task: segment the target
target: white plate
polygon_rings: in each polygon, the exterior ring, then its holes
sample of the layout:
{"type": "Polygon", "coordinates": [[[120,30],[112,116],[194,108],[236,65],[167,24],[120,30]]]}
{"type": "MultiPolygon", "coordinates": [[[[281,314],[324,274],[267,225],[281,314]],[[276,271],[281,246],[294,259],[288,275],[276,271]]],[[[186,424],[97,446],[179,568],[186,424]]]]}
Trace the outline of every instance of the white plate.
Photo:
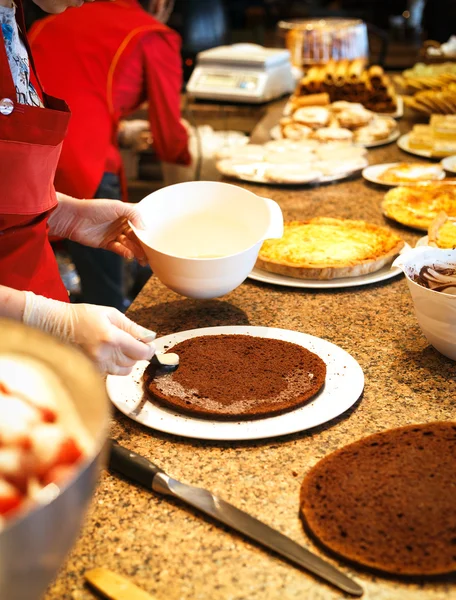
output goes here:
{"type": "MultiPolygon", "coordinates": [[[[264,172],[267,167],[273,166],[272,163],[256,163],[257,170],[254,176],[247,173],[243,173],[242,170],[237,174],[233,173],[231,168],[225,171],[224,164],[224,160],[217,162],[217,168],[220,173],[225,176],[236,180],[273,186],[292,186],[311,185],[331,182],[345,179],[354,175],[362,171],[362,167],[348,172],[331,175],[322,176],[316,179],[288,182],[274,182],[269,180],[264,177],[264,172]]],[[[226,160],[231,162],[231,158],[226,160]]]]}
{"type": "Polygon", "coordinates": [[[451,156],[444,158],[441,162],[441,164],[445,170],[451,173],[456,173],[456,156],[451,156]]]}
{"type": "Polygon", "coordinates": [[[185,437],[210,440],[250,440],[268,438],[299,432],[322,424],[340,415],[353,405],[361,396],[364,386],[364,377],[362,369],[354,358],[341,348],[323,339],[299,332],[276,328],[241,326],[224,326],[190,330],[166,336],[155,341],[156,351],[163,351],[184,340],[204,335],[239,334],[283,340],[298,344],[319,355],[327,365],[327,373],[324,387],[308,404],[284,414],[257,420],[233,422],[193,418],[165,408],[148,399],[141,401],[144,397],[142,374],[149,363],[142,361],[137,364],[130,376],[108,376],[106,384],[109,397],[115,406],[124,414],[147,427],[164,432],[185,437]]]}
{"type": "MultiPolygon", "coordinates": [[[[372,165],[362,170],[362,175],[366,180],[376,184],[388,187],[394,187],[404,185],[408,185],[418,183],[418,181],[411,180],[406,182],[405,181],[394,183],[389,183],[382,181],[379,177],[385,170],[391,167],[397,166],[404,163],[396,162],[394,163],[386,163],[382,164],[372,165]]],[[[443,168],[441,174],[438,179],[430,180],[427,181],[437,181],[441,180],[445,178],[445,173],[443,168]]]]}
{"type": "Polygon", "coordinates": [[[416,242],[415,247],[428,246],[429,244],[429,242],[428,235],[422,237],[416,242]]]}
{"type": "MultiPolygon", "coordinates": [[[[261,282],[277,285],[300,288],[328,289],[332,289],[352,287],[367,285],[380,282],[397,276],[402,274],[402,270],[398,268],[391,268],[389,264],[381,269],[372,273],[355,277],[351,277],[328,280],[307,280],[295,278],[273,273],[260,269],[254,268],[248,276],[248,278],[261,282]]],[[[401,254],[411,249],[407,242],[401,252],[401,254]]]]}
{"type": "Polygon", "coordinates": [[[431,159],[438,159],[439,157],[434,156],[432,152],[428,150],[420,149],[414,149],[410,148],[409,143],[409,132],[399,137],[397,144],[400,149],[404,151],[414,155],[431,159]]]}
{"type": "MultiPolygon", "coordinates": [[[[382,140],[379,140],[368,143],[358,143],[354,142],[354,145],[358,147],[372,148],[381,146],[389,144],[399,139],[400,137],[400,133],[398,129],[394,129],[388,137],[382,140]]],[[[270,131],[270,137],[275,140],[279,140],[284,139],[282,135],[280,125],[275,125],[270,131]]]]}
{"type": "MultiPolygon", "coordinates": [[[[391,113],[381,113],[373,111],[375,115],[386,117],[390,117],[398,119],[402,117],[404,113],[404,105],[402,96],[398,95],[397,98],[397,108],[395,112],[391,113]]],[[[283,115],[288,116],[290,115],[292,106],[291,101],[288,101],[284,108],[283,115]]]]}

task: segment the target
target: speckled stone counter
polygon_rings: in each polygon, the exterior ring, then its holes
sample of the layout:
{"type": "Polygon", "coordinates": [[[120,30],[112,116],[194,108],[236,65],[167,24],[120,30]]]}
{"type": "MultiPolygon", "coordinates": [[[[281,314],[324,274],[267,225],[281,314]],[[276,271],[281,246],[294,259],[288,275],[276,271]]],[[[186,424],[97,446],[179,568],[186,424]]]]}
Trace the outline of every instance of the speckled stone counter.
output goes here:
{"type": "MultiPolygon", "coordinates": [[[[278,438],[252,442],[209,442],[182,438],[146,429],[115,411],[111,435],[130,448],[149,457],[175,478],[209,489],[266,522],[303,545],[325,556],[306,536],[298,516],[299,485],[309,468],[328,453],[365,435],[401,425],[456,418],[455,387],[456,365],[429,346],[419,329],[403,276],[382,283],[329,291],[305,290],[258,283],[249,280],[224,298],[208,301],[188,300],[166,289],[156,278],[152,278],[131,308],[128,316],[162,335],[199,327],[226,325],[268,326],[297,330],[327,339],[351,353],[365,372],[365,389],[362,398],[344,415],[312,430],[278,438]]],[[[88,600],[96,597],[84,585],[83,572],[101,565],[128,576],[159,600],[334,600],[345,595],[183,506],[150,493],[112,475],[103,474],[84,529],[61,574],[46,596],[46,600],[88,600]]],[[[385,225],[379,206],[386,189],[370,186],[360,179],[314,188],[248,187],[263,196],[268,196],[280,202],[286,219],[324,215],[363,219],[385,225]]],[[[418,584],[377,577],[335,562],[365,588],[365,599],[377,600],[410,599],[435,600],[456,597],[456,580],[418,584]]],[[[370,163],[411,159],[393,144],[370,152],[370,163]]],[[[409,243],[414,245],[420,234],[388,222],[409,243]]]]}

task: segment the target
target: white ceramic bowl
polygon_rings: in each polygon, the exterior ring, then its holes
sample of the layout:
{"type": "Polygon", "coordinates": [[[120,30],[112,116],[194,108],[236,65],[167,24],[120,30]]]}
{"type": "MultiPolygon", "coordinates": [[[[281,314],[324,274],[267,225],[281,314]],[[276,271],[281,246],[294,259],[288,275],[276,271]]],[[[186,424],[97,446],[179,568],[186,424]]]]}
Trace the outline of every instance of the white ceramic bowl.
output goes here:
{"type": "Polygon", "coordinates": [[[252,269],[263,241],[269,238],[280,238],[283,234],[283,218],[279,205],[272,200],[260,197],[238,186],[216,182],[186,182],[160,189],[143,199],[138,205],[145,229],[132,227],[142,244],[153,272],[166,286],[184,296],[203,299],[219,297],[231,291],[244,281],[252,269]]]}
{"type": "MultiPolygon", "coordinates": [[[[74,428],[72,432],[81,444],[82,438],[76,433],[80,420],[84,425],[84,441],[87,457],[75,470],[73,476],[61,486],[52,484],[43,490],[49,493],[43,503],[7,522],[0,532],[0,599],[5,600],[39,600],[56,575],[79,532],[84,514],[96,484],[102,459],[102,454],[109,418],[109,404],[101,377],[87,358],[75,349],[64,345],[46,334],[18,323],[0,319],[0,379],[10,385],[11,376],[15,377],[11,364],[15,363],[17,373],[25,372],[34,379],[34,383],[53,394],[55,400],[65,400],[66,417],[74,428]],[[52,381],[52,387],[46,384],[52,381]]],[[[15,378],[20,383],[11,389],[19,390],[22,378],[15,378]]]]}
{"type": "Polygon", "coordinates": [[[431,290],[420,285],[412,279],[414,273],[419,273],[421,267],[441,264],[443,266],[456,266],[456,250],[446,250],[422,246],[414,249],[396,259],[392,265],[401,267],[405,274],[408,287],[411,294],[417,319],[424,335],[432,346],[442,354],[451,359],[456,361],[456,295],[431,290]]]}

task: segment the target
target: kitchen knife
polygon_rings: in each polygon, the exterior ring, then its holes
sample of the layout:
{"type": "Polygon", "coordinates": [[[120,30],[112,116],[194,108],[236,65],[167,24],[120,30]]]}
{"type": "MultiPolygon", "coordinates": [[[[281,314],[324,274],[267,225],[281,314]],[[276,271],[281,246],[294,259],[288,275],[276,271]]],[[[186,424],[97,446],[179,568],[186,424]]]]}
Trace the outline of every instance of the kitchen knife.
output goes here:
{"type": "Polygon", "coordinates": [[[330,564],[271,527],[221,499],[204,489],[184,484],[171,478],[161,469],[145,458],[127,449],[111,439],[109,468],[120,473],[126,477],[158,493],[176,498],[194,507],[220,522],[232,528],[309,571],[340,589],[354,596],[359,596],[363,595],[363,589],[356,583],[330,564]]]}

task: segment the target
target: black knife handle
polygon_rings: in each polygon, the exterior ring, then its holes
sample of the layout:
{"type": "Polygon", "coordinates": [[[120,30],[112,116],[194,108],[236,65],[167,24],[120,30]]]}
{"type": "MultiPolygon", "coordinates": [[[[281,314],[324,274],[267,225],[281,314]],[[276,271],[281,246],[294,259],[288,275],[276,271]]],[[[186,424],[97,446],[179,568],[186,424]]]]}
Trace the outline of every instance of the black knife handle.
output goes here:
{"type": "Polygon", "coordinates": [[[152,483],[156,474],[165,472],[147,459],[124,447],[115,440],[110,440],[109,465],[109,469],[119,472],[127,478],[148,488],[152,488],[152,483]]]}

